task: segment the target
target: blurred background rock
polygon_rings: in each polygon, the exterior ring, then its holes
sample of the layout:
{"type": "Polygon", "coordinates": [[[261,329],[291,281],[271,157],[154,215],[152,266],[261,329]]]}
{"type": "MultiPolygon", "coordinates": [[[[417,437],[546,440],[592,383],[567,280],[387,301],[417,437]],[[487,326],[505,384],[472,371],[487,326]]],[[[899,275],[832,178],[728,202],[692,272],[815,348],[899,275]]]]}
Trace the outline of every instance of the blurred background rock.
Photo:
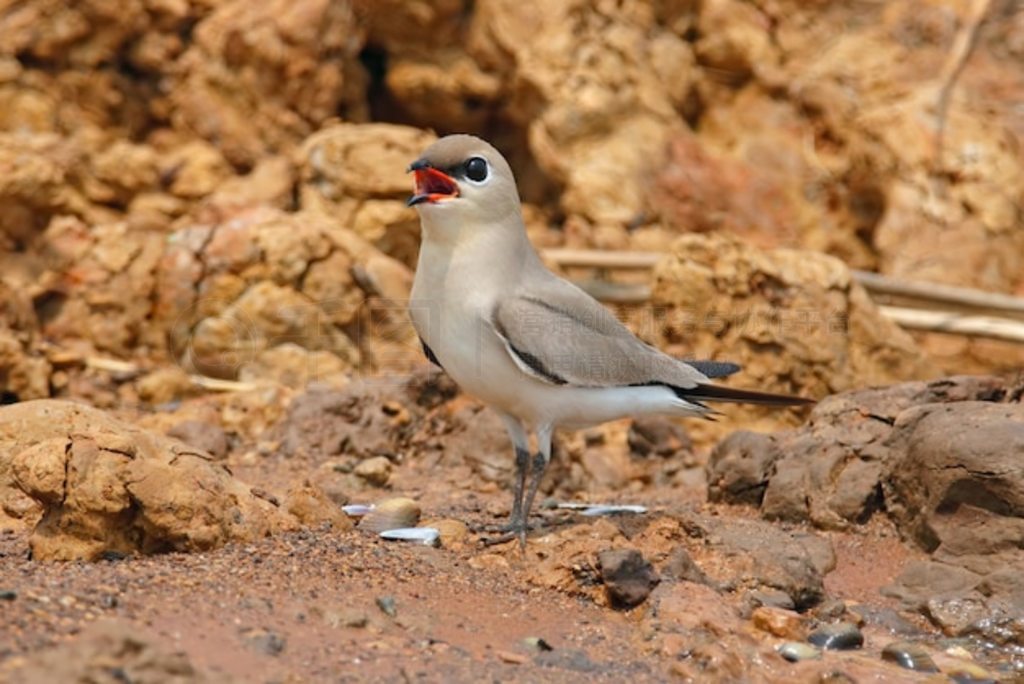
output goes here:
{"type": "Polygon", "coordinates": [[[423,362],[401,307],[418,251],[417,216],[404,206],[407,162],[437,135],[464,130],[490,139],[510,158],[519,179],[530,233],[538,246],[665,252],[650,300],[621,311],[648,340],[671,344],[675,354],[726,358],[745,339],[752,383],[819,396],[863,384],[932,377],[944,371],[995,371],[1021,367],[1024,353],[1009,343],[903,332],[884,319],[850,277],[847,266],[907,278],[1024,295],[1024,111],[1024,10],[1019,3],[918,0],[903,3],[706,0],[436,1],[212,0],[6,0],[0,6],[0,270],[6,295],[0,326],[0,371],[6,400],[83,395],[98,405],[173,399],[191,386],[163,365],[216,378],[298,385],[325,378],[338,385],[353,373],[404,372],[423,362]],[[806,336],[777,317],[795,307],[808,315],[806,336]],[[128,361],[121,375],[88,364],[95,357],[128,361]],[[713,283],[697,295],[680,285],[682,277],[713,283]],[[679,314],[691,318],[691,330],[678,330],[679,314]]]}

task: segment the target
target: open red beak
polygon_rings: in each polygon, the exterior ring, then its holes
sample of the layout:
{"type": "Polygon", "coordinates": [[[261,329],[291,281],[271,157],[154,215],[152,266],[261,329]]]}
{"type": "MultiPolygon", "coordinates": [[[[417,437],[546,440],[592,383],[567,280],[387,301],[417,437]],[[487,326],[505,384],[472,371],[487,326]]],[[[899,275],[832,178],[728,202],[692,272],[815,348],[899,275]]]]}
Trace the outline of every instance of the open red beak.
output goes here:
{"type": "Polygon", "coordinates": [[[432,203],[448,199],[452,199],[459,196],[459,191],[455,180],[443,172],[428,166],[413,168],[414,178],[414,195],[408,200],[407,205],[412,206],[425,202],[432,203]]]}

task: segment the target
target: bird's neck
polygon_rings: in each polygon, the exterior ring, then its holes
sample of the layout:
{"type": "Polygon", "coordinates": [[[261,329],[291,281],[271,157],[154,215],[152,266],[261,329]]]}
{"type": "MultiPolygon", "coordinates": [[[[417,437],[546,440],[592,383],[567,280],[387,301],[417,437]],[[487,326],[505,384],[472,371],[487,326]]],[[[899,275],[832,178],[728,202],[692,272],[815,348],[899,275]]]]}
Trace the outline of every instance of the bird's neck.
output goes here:
{"type": "Polygon", "coordinates": [[[425,215],[422,219],[422,240],[415,279],[425,286],[429,281],[433,287],[458,275],[458,281],[482,290],[509,291],[532,269],[540,265],[540,259],[522,226],[486,226],[478,223],[455,225],[449,220],[438,226],[425,215]]]}

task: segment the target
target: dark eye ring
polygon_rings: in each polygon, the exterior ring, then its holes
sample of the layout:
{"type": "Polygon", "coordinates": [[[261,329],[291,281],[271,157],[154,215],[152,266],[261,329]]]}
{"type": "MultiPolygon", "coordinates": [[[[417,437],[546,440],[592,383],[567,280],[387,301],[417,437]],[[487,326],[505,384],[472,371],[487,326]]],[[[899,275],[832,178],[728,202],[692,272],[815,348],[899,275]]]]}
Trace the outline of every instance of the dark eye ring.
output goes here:
{"type": "Polygon", "coordinates": [[[468,179],[477,182],[481,182],[487,179],[488,173],[488,165],[485,159],[481,157],[473,157],[465,162],[465,174],[468,179]]]}

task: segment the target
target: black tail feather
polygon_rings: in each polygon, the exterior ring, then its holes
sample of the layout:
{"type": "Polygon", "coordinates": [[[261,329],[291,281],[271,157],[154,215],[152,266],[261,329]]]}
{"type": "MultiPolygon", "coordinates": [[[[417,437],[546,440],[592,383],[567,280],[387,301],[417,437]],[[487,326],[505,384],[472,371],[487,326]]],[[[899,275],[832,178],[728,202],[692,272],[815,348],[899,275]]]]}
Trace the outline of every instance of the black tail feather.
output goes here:
{"type": "Polygon", "coordinates": [[[717,385],[702,384],[690,389],[669,386],[680,398],[689,401],[715,401],[756,404],[771,406],[799,406],[815,404],[815,400],[802,397],[726,387],[717,385]]]}

